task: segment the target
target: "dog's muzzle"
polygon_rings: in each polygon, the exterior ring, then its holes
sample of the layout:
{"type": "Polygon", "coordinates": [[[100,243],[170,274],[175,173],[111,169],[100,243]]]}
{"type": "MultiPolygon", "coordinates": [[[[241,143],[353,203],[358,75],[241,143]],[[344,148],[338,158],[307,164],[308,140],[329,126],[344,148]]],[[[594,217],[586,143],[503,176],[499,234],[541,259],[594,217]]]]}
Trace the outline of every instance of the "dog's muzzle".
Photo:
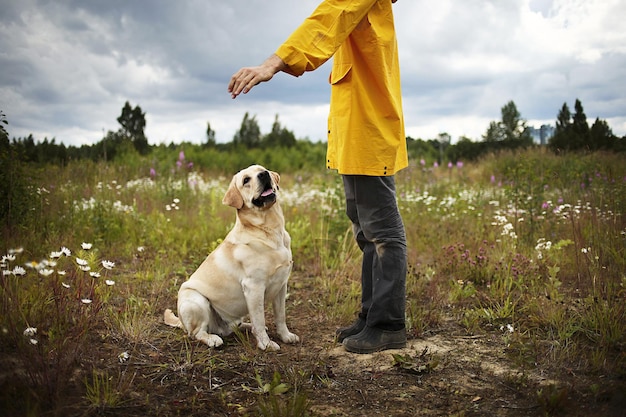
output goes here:
{"type": "Polygon", "coordinates": [[[270,175],[268,171],[262,171],[257,176],[260,186],[260,192],[259,196],[251,201],[255,206],[260,207],[276,202],[276,194],[272,184],[272,180],[270,175]]]}

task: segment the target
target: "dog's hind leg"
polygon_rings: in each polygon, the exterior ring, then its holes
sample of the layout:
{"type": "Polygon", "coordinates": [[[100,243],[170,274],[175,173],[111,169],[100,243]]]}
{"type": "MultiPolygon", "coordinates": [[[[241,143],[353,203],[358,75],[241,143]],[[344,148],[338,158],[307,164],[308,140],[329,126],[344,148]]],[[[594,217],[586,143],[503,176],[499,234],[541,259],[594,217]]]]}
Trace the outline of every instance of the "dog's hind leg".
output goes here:
{"type": "Polygon", "coordinates": [[[180,319],[189,336],[194,338],[204,343],[210,347],[220,347],[223,343],[222,338],[216,334],[209,333],[213,319],[212,315],[216,314],[212,308],[209,301],[205,297],[193,290],[187,290],[185,294],[179,294],[178,311],[180,319]]]}

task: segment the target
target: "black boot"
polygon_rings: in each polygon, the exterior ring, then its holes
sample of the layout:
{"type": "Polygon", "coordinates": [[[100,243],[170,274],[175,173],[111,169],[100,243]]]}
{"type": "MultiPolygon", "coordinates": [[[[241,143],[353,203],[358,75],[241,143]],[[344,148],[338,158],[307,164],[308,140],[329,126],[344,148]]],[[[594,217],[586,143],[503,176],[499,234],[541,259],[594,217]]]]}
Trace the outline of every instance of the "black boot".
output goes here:
{"type": "Polygon", "coordinates": [[[366,322],[362,317],[358,317],[356,321],[352,324],[350,326],[342,327],[336,330],[336,339],[338,343],[342,343],[345,338],[359,334],[366,326],[366,322]]]}
{"type": "Polygon", "coordinates": [[[407,340],[405,328],[393,331],[380,329],[366,326],[359,334],[345,338],[343,344],[346,350],[350,352],[364,354],[390,349],[399,349],[405,347],[407,340]]]}

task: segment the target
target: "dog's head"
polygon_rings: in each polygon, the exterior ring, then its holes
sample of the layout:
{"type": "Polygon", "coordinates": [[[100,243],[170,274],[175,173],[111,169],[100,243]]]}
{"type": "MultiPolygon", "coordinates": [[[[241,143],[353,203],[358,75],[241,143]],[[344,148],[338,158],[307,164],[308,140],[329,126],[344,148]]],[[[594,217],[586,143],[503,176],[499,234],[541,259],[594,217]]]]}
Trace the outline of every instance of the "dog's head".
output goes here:
{"type": "Polygon", "coordinates": [[[269,170],[259,165],[253,165],[235,174],[229,186],[223,199],[223,203],[239,210],[245,207],[261,209],[271,207],[276,201],[276,194],[280,177],[278,173],[269,170]]]}

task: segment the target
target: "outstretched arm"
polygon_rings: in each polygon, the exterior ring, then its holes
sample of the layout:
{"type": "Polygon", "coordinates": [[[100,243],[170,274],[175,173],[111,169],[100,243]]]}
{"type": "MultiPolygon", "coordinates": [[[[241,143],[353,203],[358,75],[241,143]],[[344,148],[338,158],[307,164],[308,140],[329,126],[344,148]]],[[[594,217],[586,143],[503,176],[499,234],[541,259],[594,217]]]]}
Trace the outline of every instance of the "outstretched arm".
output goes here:
{"type": "MultiPolygon", "coordinates": [[[[284,60],[276,54],[272,55],[264,61],[261,65],[252,67],[245,67],[236,72],[231,78],[228,87],[228,91],[234,100],[241,93],[246,94],[257,84],[271,80],[276,73],[280,71],[284,71],[297,76],[307,70],[311,70],[322,64],[336,49],[341,42],[334,38],[323,48],[317,49],[327,49],[327,56],[315,56],[316,59],[311,61],[310,57],[300,57],[298,63],[295,67],[297,71],[290,65],[296,65],[290,62],[288,67],[284,60]]],[[[356,6],[351,4],[343,4],[344,9],[349,6],[354,9],[361,17],[365,15],[371,6],[377,0],[361,0],[356,6]]],[[[341,8],[327,6],[331,12],[342,12],[341,8]]],[[[348,28],[344,28],[342,36],[347,36],[354,27],[348,28]]],[[[309,42],[310,38],[304,37],[299,42],[309,42]]],[[[291,50],[284,50],[285,57],[291,50]]],[[[360,18],[351,20],[358,23],[360,18]]],[[[291,49],[299,50],[296,46],[291,49]]],[[[308,32],[315,33],[316,31],[312,30],[308,32]]],[[[390,0],[394,3],[398,0],[390,0]]],[[[328,9],[323,12],[329,13],[328,9]]],[[[313,21],[318,24],[318,20],[313,21]]],[[[289,63],[289,59],[285,58],[289,63]]]]}
{"type": "Polygon", "coordinates": [[[255,86],[261,82],[265,82],[271,80],[274,75],[278,72],[284,70],[286,66],[282,59],[275,54],[273,54],[262,63],[261,65],[252,67],[243,67],[232,76],[228,86],[228,91],[234,100],[240,93],[246,94],[255,86]]]}

